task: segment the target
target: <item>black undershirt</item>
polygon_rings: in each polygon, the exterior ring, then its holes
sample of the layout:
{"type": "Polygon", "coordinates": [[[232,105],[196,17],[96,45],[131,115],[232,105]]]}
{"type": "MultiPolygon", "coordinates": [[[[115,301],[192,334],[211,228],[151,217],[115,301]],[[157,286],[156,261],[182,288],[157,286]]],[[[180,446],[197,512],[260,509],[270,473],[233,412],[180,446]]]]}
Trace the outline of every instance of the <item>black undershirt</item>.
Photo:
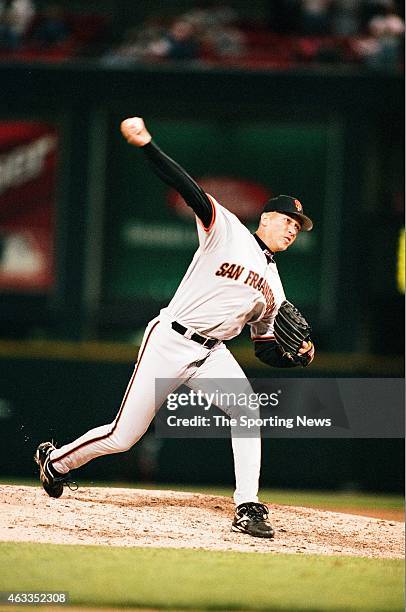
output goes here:
{"type": "Polygon", "coordinates": [[[168,156],[152,141],[141,148],[150,162],[154,171],[161,179],[164,182],[178,191],[185,201],[187,205],[191,207],[203,224],[204,228],[209,228],[213,217],[213,207],[207,195],[191,176],[176,162],[168,156]]]}
{"type": "Polygon", "coordinates": [[[253,236],[265,255],[268,263],[274,263],[274,254],[256,233],[254,233],[253,236]]]}

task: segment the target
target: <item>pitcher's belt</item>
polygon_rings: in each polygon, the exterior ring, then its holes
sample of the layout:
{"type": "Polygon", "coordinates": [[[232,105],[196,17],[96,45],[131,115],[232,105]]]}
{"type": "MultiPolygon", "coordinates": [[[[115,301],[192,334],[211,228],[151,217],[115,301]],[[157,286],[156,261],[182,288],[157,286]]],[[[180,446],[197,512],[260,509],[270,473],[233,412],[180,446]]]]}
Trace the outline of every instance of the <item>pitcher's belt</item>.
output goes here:
{"type": "Polygon", "coordinates": [[[200,344],[206,348],[211,349],[215,346],[222,341],[217,339],[212,338],[208,338],[201,335],[196,332],[191,333],[191,329],[184,326],[176,321],[173,321],[171,324],[172,329],[173,329],[180,334],[200,344]]]}

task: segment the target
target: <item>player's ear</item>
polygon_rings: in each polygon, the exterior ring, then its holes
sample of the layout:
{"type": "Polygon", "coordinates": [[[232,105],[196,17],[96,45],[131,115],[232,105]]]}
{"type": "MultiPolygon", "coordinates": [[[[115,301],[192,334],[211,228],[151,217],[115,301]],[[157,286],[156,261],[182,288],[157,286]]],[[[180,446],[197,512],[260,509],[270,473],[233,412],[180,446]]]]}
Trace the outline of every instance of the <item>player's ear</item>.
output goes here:
{"type": "Polygon", "coordinates": [[[260,228],[261,226],[265,226],[268,224],[269,214],[270,213],[264,212],[266,213],[262,213],[260,219],[259,224],[260,228]]]}

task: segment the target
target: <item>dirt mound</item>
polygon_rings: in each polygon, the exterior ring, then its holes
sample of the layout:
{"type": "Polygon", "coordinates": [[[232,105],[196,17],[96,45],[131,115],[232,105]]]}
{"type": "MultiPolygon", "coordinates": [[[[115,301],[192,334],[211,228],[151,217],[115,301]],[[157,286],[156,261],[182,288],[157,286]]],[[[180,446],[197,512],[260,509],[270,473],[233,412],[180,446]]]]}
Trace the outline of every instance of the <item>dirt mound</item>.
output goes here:
{"type": "Polygon", "coordinates": [[[163,547],[258,552],[344,555],[383,558],[403,558],[404,544],[404,526],[402,522],[384,520],[302,507],[270,505],[271,522],[277,532],[274,540],[264,540],[229,531],[233,511],[233,502],[228,498],[180,492],[114,488],[81,488],[76,491],[65,490],[63,497],[58,500],[49,498],[40,487],[0,485],[0,540],[119,546],[163,547]]]}

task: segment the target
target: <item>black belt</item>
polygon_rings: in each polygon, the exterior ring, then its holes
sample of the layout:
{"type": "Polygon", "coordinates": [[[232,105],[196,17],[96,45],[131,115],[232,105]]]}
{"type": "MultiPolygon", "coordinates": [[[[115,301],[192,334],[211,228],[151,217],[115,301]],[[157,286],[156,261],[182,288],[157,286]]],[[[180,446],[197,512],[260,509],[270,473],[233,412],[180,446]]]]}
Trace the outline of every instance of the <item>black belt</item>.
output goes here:
{"type": "MultiPolygon", "coordinates": [[[[188,338],[202,345],[206,348],[211,349],[222,341],[212,338],[207,338],[195,332],[188,338]]],[[[171,324],[172,329],[173,329],[184,337],[188,330],[188,329],[179,323],[174,320],[171,324]]]]}

